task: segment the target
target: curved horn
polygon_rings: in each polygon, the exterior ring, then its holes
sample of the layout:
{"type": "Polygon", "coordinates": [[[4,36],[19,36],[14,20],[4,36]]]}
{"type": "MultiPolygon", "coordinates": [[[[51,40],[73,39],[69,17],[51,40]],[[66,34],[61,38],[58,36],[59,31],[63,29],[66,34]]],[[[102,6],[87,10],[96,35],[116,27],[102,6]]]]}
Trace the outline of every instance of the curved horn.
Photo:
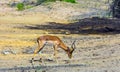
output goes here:
{"type": "Polygon", "coordinates": [[[74,49],[76,48],[75,44],[76,40],[74,40],[71,46],[71,48],[75,48],[74,49]]]}

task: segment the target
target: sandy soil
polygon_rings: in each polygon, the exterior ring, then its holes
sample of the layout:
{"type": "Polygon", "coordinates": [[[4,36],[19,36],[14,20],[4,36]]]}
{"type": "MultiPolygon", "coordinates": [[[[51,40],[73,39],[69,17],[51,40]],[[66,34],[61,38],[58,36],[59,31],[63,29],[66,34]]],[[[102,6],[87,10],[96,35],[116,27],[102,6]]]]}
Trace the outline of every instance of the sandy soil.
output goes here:
{"type": "Polygon", "coordinates": [[[48,15],[40,13],[36,13],[29,12],[24,14],[24,13],[15,12],[11,11],[11,12],[4,10],[7,12],[0,12],[0,72],[119,72],[120,70],[120,20],[118,19],[114,19],[98,18],[96,17],[92,18],[88,18],[80,20],[77,22],[70,23],[65,20],[59,20],[54,18],[48,17],[48,15]],[[66,53],[60,48],[59,47],[58,54],[58,59],[57,57],[58,62],[56,62],[53,56],[53,49],[52,45],[48,44],[35,58],[35,60],[34,64],[30,63],[33,56],[33,52],[37,45],[36,41],[37,37],[44,35],[49,35],[47,34],[58,36],[66,45],[70,47],[73,41],[76,40],[76,49],[73,53],[73,58],[71,59],[68,58],[66,53]],[[40,58],[42,58],[42,62],[39,61],[40,58]]]}
{"type": "Polygon", "coordinates": [[[58,64],[55,60],[54,62],[53,54],[53,50],[52,46],[48,45],[42,50],[42,54],[39,54],[35,57],[34,68],[30,62],[31,58],[32,58],[32,54],[26,54],[28,53],[22,54],[14,54],[2,55],[1,54],[0,59],[1,64],[0,62],[1,71],[7,71],[14,72],[18,71],[19,72],[23,71],[28,72],[26,71],[35,72],[33,71],[42,72],[42,71],[49,72],[69,72],[67,71],[76,72],[107,72],[105,71],[112,72],[119,72],[120,62],[120,56],[119,58],[120,51],[119,53],[120,47],[120,35],[118,34],[114,35],[71,35],[73,36],[69,35],[69,36],[64,35],[63,40],[67,45],[70,45],[73,40],[77,39],[76,45],[76,49],[73,54],[73,58],[69,60],[67,56],[63,50],[59,49],[58,54],[58,64]],[[42,58],[42,64],[40,61],[39,63],[39,58],[42,58]]]}
{"type": "MultiPolygon", "coordinates": [[[[77,21],[76,26],[70,24],[66,24],[68,25],[68,30],[66,30],[66,26],[64,26],[65,28],[61,28],[61,24],[56,23],[58,24],[57,25],[53,23],[52,24],[57,26],[53,27],[52,28],[51,23],[44,23],[44,26],[43,25],[39,26],[40,24],[38,26],[34,24],[2,24],[1,22],[0,26],[3,28],[0,28],[0,53],[1,51],[0,58],[0,72],[36,72],[34,71],[41,72],[69,72],[67,71],[74,72],[119,72],[120,66],[120,41],[120,37],[119,30],[112,30],[114,31],[104,29],[104,26],[101,26],[102,31],[97,30],[93,28],[92,31],[88,31],[89,26],[86,27],[81,30],[82,29],[70,30],[74,28],[74,27],[78,27],[78,24],[81,22],[78,23],[77,21]],[[45,34],[55,35],[61,38],[64,43],[69,46],[71,46],[71,44],[74,40],[78,40],[76,42],[76,49],[73,54],[73,58],[71,59],[68,58],[66,53],[61,49],[59,47],[58,54],[58,64],[53,57],[53,46],[48,44],[42,51],[42,52],[35,57],[36,62],[35,60],[34,64],[31,64],[30,61],[33,56],[33,52],[36,47],[37,47],[36,40],[37,37],[43,35],[47,35],[45,34]],[[41,28],[44,27],[46,26],[50,26],[48,30],[41,28]],[[71,33],[78,32],[75,34],[67,34],[65,33],[69,31],[71,33]],[[40,61],[39,63],[39,58],[42,58],[42,64],[40,61]],[[57,34],[56,32],[58,29],[59,33],[57,34]],[[55,31],[53,33],[53,30],[57,30],[55,31]],[[86,31],[83,30],[86,29],[86,31]]],[[[111,28],[109,29],[115,29],[113,28],[115,27],[111,28]]]]}

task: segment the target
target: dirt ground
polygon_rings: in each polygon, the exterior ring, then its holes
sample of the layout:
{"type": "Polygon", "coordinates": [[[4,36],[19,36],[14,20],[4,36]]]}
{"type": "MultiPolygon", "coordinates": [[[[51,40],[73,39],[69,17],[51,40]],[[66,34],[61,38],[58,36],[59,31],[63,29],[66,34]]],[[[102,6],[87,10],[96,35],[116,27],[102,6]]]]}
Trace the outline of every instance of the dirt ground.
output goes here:
{"type": "Polygon", "coordinates": [[[76,22],[71,23],[66,20],[61,20],[50,17],[46,14],[35,12],[30,12],[24,13],[15,11],[15,10],[11,11],[7,11],[8,8],[1,12],[0,13],[0,72],[119,72],[120,70],[120,19],[110,19],[94,17],[92,18],[88,18],[82,19],[76,22]],[[58,54],[58,59],[57,57],[58,62],[56,62],[53,56],[53,52],[54,52],[52,45],[48,44],[44,48],[40,53],[36,55],[34,64],[30,63],[33,56],[33,52],[36,47],[37,49],[37,45],[36,41],[37,37],[41,36],[43,35],[54,35],[59,37],[66,45],[70,47],[73,41],[76,40],[76,48],[74,52],[73,51],[73,55],[72,60],[68,58],[66,53],[60,48],[59,47],[58,54]],[[38,60],[42,57],[42,62],[38,60]]]}
{"type": "Polygon", "coordinates": [[[119,72],[120,70],[120,43],[120,36],[119,32],[120,26],[119,19],[110,19],[92,18],[88,18],[90,19],[85,19],[81,20],[78,22],[67,24],[55,23],[55,22],[36,24],[19,24],[15,23],[11,24],[5,23],[1,21],[0,26],[1,26],[0,31],[0,53],[1,51],[0,58],[0,72],[70,72],[119,72]],[[36,61],[32,64],[30,63],[31,59],[33,56],[33,52],[36,47],[37,47],[36,38],[43,35],[54,35],[60,37],[65,44],[70,47],[72,42],[75,40],[77,40],[75,44],[76,44],[76,49],[73,53],[73,58],[71,59],[68,58],[66,53],[60,48],[59,47],[58,54],[58,62],[55,61],[53,57],[53,49],[52,45],[48,44],[35,58],[36,61]],[[38,62],[40,58],[42,58],[42,62],[38,62]],[[87,25],[82,25],[85,24],[87,25]]]}

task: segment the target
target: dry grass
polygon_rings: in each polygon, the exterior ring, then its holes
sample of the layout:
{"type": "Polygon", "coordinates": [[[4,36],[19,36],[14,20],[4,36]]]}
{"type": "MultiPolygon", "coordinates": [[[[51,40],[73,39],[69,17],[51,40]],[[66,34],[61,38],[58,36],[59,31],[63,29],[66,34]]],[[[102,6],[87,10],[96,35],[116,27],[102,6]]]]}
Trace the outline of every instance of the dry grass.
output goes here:
{"type": "Polygon", "coordinates": [[[41,24],[46,22],[50,22],[63,23],[68,23],[68,21],[66,20],[59,20],[61,19],[58,20],[54,18],[50,17],[47,15],[39,13],[35,14],[31,14],[33,13],[24,15],[19,16],[15,16],[11,15],[0,16],[0,23],[7,24],[41,24]]]}
{"type": "MultiPolygon", "coordinates": [[[[114,37],[113,37],[110,39],[105,38],[105,36],[100,36],[98,37],[103,37],[103,39],[100,39],[99,41],[97,40],[96,40],[92,39],[94,40],[83,41],[79,42],[80,46],[83,47],[93,47],[97,46],[110,45],[119,44],[120,42],[118,39],[119,37],[118,38],[114,37]]],[[[97,37],[93,35],[92,37],[97,37]]]]}
{"type": "Polygon", "coordinates": [[[15,50],[16,48],[19,54],[21,50],[22,52],[22,49],[26,49],[28,47],[32,47],[36,46],[36,38],[39,36],[47,33],[46,31],[38,30],[33,30],[23,29],[17,28],[15,27],[22,26],[20,27],[27,25],[40,24],[40,25],[45,23],[48,22],[69,23],[65,20],[57,20],[46,15],[45,14],[37,13],[33,14],[35,13],[29,13],[29,12],[25,14],[16,14],[9,12],[11,13],[7,13],[6,15],[3,13],[0,14],[1,15],[0,18],[0,27],[1,25],[0,32],[0,51],[2,52],[4,50],[9,48],[15,50]]]}
{"type": "MultiPolygon", "coordinates": [[[[64,64],[68,61],[69,61],[71,62],[67,64],[81,64],[90,66],[87,68],[91,69],[91,67],[98,68],[106,67],[111,66],[112,62],[114,66],[119,65],[119,62],[117,65],[116,61],[120,59],[119,54],[120,53],[115,53],[113,54],[114,56],[111,55],[111,58],[109,55],[106,57],[106,55],[104,55],[104,51],[108,52],[109,53],[111,49],[112,50],[115,50],[115,48],[102,47],[98,49],[97,46],[113,46],[120,43],[120,38],[119,34],[117,35],[70,35],[56,34],[52,34],[50,35],[55,35],[60,37],[66,45],[70,46],[71,42],[75,40],[75,39],[79,39],[78,40],[76,44],[77,48],[74,53],[73,56],[73,57],[70,61],[68,58],[64,51],[60,51],[63,49],[59,49],[58,55],[60,58],[58,59],[59,63],[58,65],[64,64]],[[101,55],[98,56],[92,56],[97,53],[101,55]],[[90,49],[91,51],[88,50],[90,49]],[[108,59],[107,57],[109,57],[108,59]],[[87,38],[89,39],[86,39],[87,38]]],[[[15,51],[16,54],[8,54],[6,55],[0,54],[0,68],[6,68],[23,67],[32,67],[30,61],[33,56],[33,54],[26,54],[28,53],[23,54],[23,51],[27,49],[31,50],[36,48],[37,47],[36,38],[42,35],[45,35],[45,31],[39,30],[31,30],[27,29],[15,28],[14,27],[18,26],[27,25],[25,22],[25,24],[23,23],[19,25],[19,24],[10,23],[9,25],[8,23],[4,24],[0,23],[0,24],[2,27],[1,29],[0,27],[1,32],[0,33],[0,52],[2,52],[6,50],[10,50],[15,51]]],[[[56,62],[51,62],[46,59],[50,59],[49,58],[54,60],[53,55],[53,50],[52,46],[48,46],[42,50],[43,52],[43,54],[37,54],[37,57],[36,55],[35,59],[39,59],[41,56],[45,62],[41,63],[37,62],[36,61],[34,65],[37,66],[44,65],[48,65],[52,66],[56,65],[56,62]],[[48,50],[49,48],[49,52],[48,50]]],[[[56,67],[57,70],[61,70],[60,69],[56,67]]],[[[76,71],[77,70],[76,67],[74,67],[76,71]]],[[[33,25],[34,23],[30,24],[33,25]]],[[[49,67],[48,70],[50,70],[49,67]]],[[[87,67],[82,67],[85,68],[87,67]]],[[[79,68],[81,68],[80,66],[79,68]]]]}
{"type": "Polygon", "coordinates": [[[0,43],[1,48],[2,47],[6,46],[7,47],[11,46],[10,47],[12,46],[13,47],[20,47],[31,46],[35,44],[34,42],[30,41],[29,42],[27,41],[16,40],[12,40],[11,38],[11,40],[9,39],[7,40],[3,40],[5,41],[1,40],[0,43]]]}

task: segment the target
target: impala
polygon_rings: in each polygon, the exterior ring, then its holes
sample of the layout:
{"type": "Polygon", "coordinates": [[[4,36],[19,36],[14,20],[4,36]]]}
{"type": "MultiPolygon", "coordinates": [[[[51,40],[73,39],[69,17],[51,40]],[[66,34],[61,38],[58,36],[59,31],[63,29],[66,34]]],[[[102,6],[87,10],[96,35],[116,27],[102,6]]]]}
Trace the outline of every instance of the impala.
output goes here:
{"type": "Polygon", "coordinates": [[[54,48],[54,56],[56,57],[58,47],[62,48],[68,55],[69,58],[72,58],[72,54],[75,49],[75,41],[72,43],[71,48],[66,46],[59,37],[55,36],[47,35],[43,35],[45,36],[41,36],[37,38],[38,48],[36,48],[34,52],[34,57],[35,55],[36,54],[43,49],[43,48],[46,44],[47,43],[52,43],[54,48]]]}

